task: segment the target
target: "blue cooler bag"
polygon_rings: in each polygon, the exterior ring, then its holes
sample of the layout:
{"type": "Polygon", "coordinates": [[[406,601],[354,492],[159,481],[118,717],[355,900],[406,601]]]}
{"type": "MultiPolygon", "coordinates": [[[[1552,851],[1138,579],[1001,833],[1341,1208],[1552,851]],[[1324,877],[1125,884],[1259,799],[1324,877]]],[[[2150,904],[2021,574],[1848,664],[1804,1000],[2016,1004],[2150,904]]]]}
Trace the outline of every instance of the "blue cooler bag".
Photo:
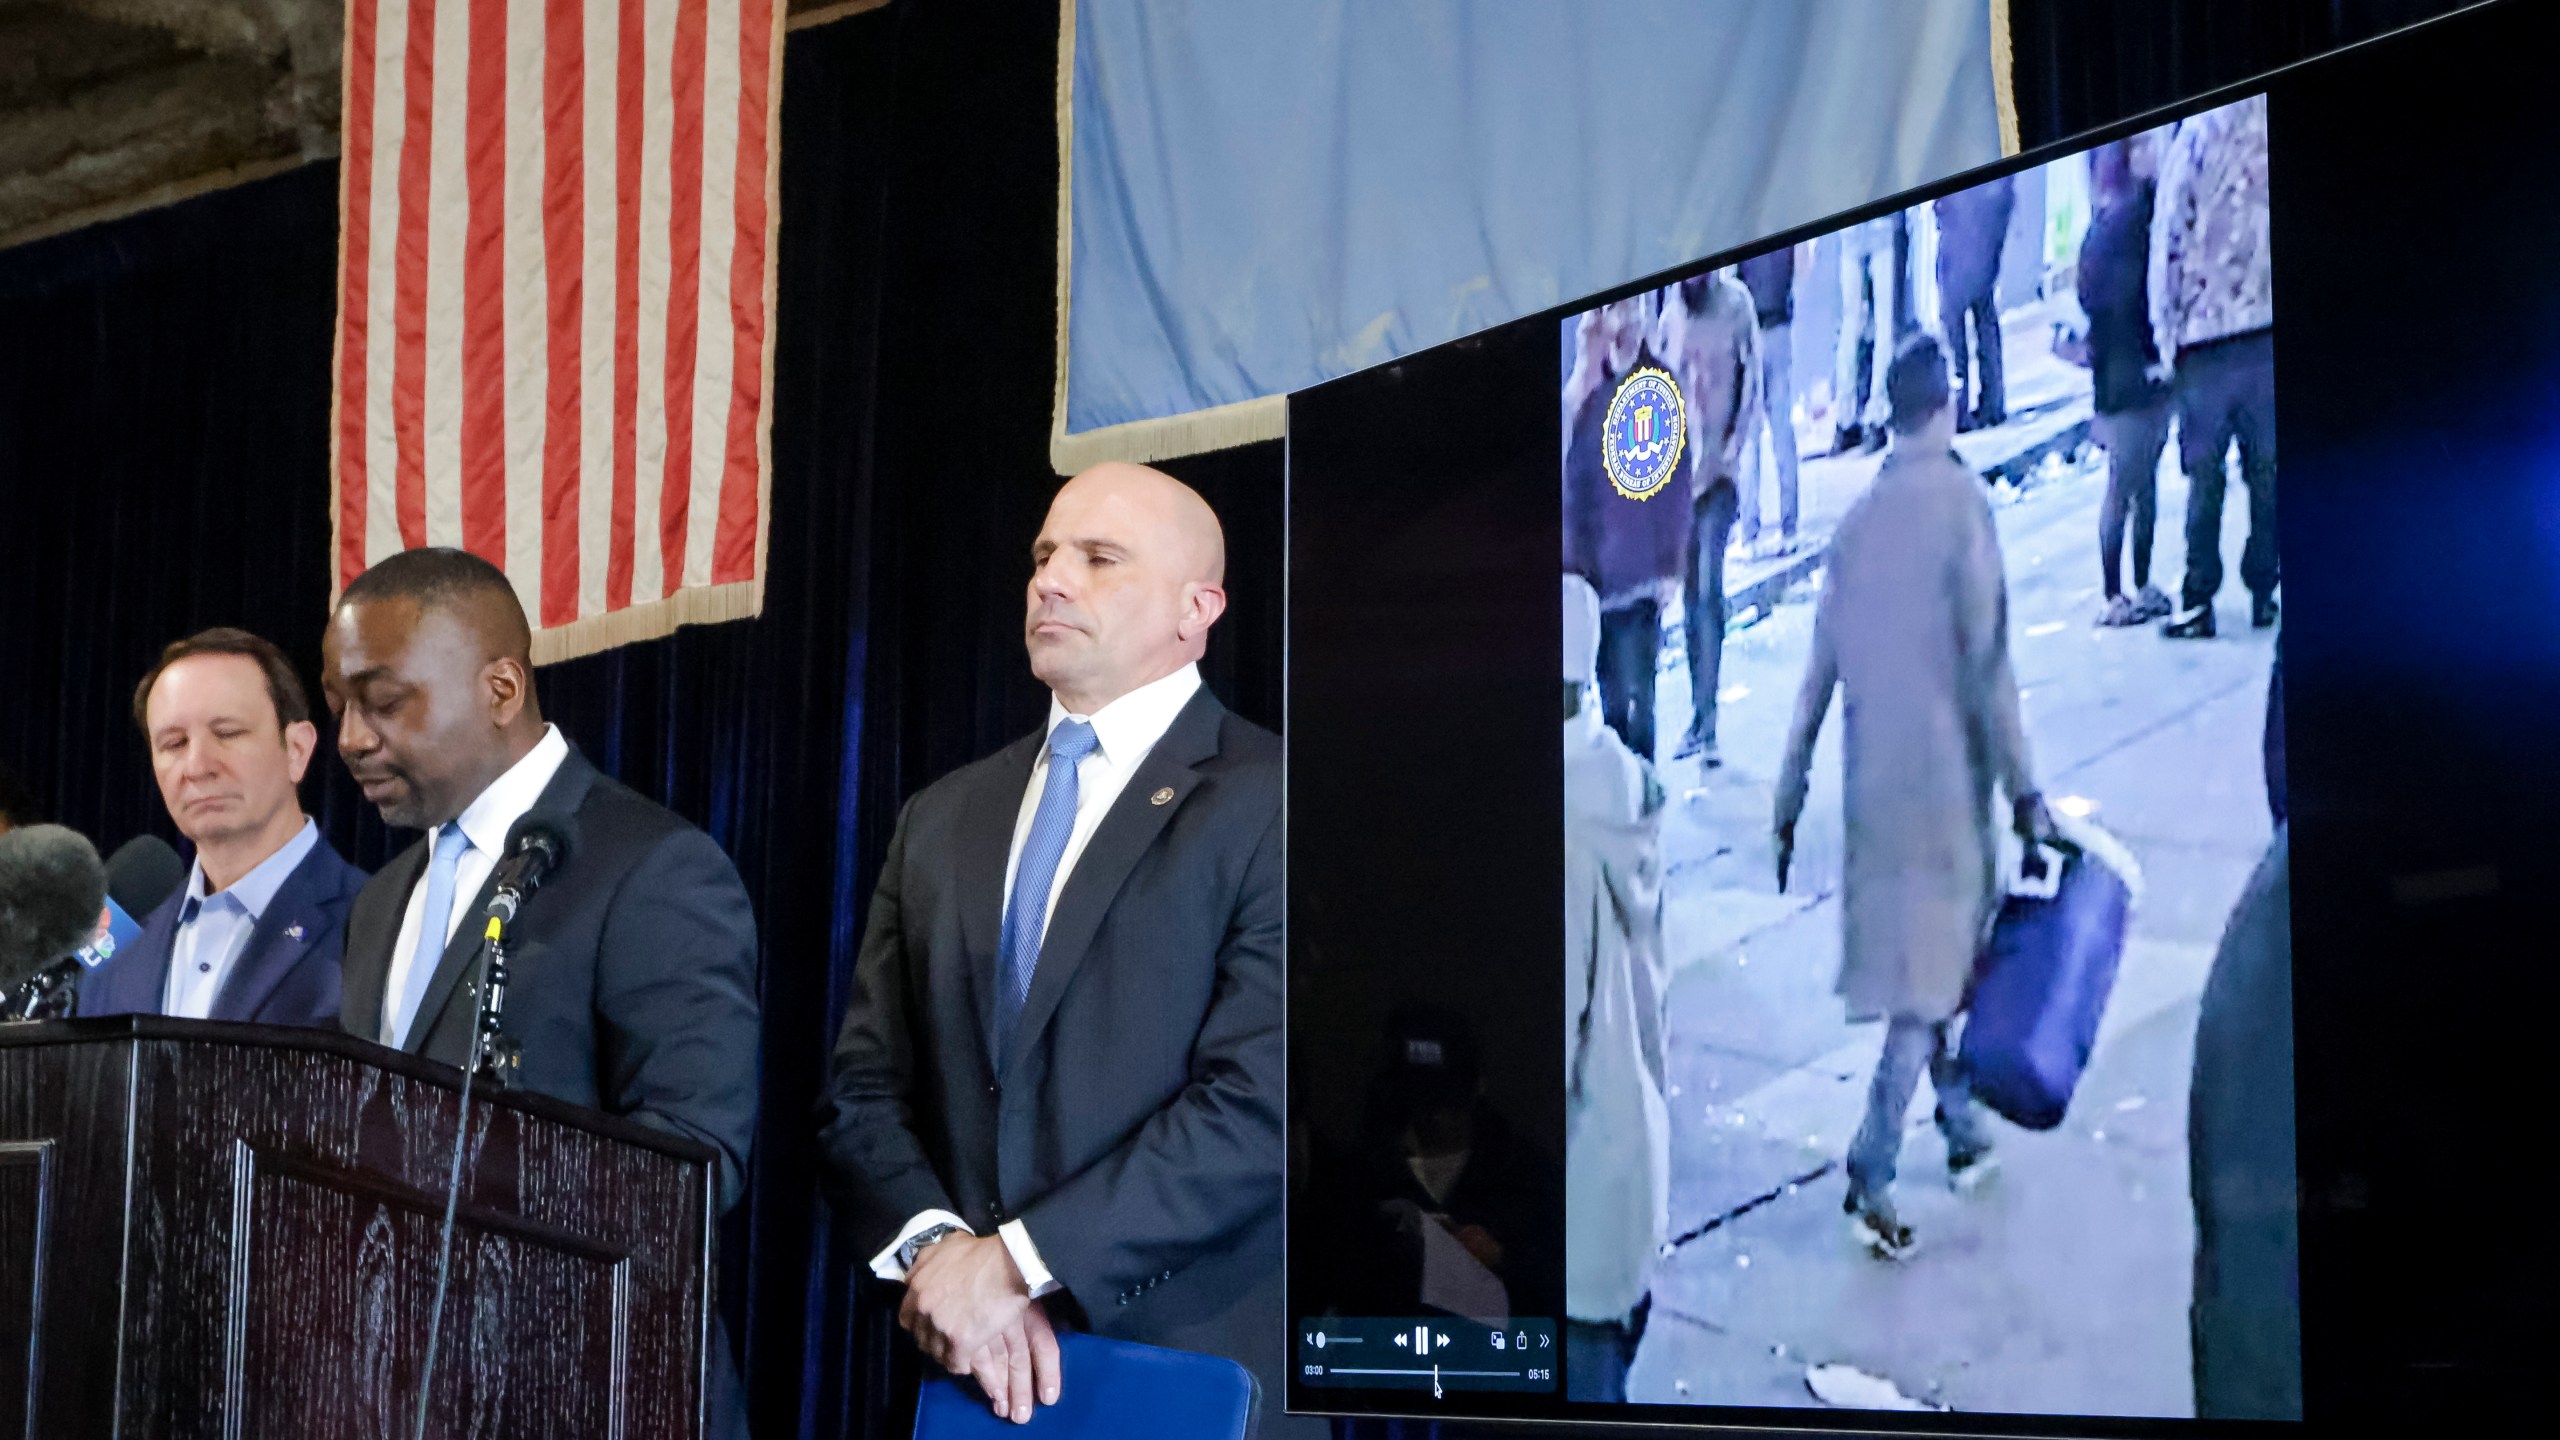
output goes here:
{"type": "Polygon", "coordinates": [[[2021,1127],[2044,1131],[2059,1125],[2088,1062],[2122,957],[2138,873],[2112,839],[2082,824],[2066,831],[2051,895],[2012,893],[2005,899],[1974,967],[1960,1054],[1974,1098],[2021,1127]]]}

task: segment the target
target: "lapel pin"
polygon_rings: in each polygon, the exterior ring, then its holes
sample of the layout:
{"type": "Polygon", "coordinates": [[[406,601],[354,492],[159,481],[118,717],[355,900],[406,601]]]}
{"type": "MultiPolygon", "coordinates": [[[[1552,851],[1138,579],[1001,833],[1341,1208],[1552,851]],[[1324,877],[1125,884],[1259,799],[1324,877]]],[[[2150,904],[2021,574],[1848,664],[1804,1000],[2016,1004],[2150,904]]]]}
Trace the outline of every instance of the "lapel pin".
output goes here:
{"type": "Polygon", "coordinates": [[[304,938],[305,931],[303,926],[298,923],[286,927],[284,933],[287,938],[298,941],[304,938]]]}
{"type": "Polygon", "coordinates": [[[1159,789],[1150,796],[1151,805],[1161,806],[1169,803],[1176,796],[1173,788],[1168,786],[1159,789]]]}

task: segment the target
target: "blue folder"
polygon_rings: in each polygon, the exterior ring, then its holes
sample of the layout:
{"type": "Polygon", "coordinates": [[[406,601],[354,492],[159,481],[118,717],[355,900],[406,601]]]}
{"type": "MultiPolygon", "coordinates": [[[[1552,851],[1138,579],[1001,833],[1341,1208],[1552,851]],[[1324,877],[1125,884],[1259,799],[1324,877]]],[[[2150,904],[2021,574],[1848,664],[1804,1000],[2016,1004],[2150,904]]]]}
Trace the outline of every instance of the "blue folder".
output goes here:
{"type": "Polygon", "coordinates": [[[1060,1399],[1055,1405],[1039,1406],[1025,1425],[996,1417],[973,1382],[943,1375],[922,1385],[914,1436],[916,1440],[1061,1440],[1067,1437],[1148,1437],[1152,1440],[1243,1440],[1251,1412],[1255,1381],[1243,1367],[1223,1357],[1173,1350],[1064,1331],[1058,1335],[1061,1356],[1060,1399]]]}

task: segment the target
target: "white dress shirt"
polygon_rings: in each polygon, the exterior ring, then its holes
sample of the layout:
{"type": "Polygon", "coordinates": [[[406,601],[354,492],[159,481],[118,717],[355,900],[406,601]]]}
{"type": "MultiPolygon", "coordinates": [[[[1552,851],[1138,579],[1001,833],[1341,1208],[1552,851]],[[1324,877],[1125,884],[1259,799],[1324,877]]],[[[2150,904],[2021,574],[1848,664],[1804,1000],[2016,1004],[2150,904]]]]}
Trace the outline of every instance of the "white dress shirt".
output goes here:
{"type": "Polygon", "coordinates": [[[208,895],[201,857],[192,867],[172,944],[171,961],[164,985],[163,1014],[194,1019],[210,1019],[212,1007],[274,895],[320,841],[315,822],[307,818],[302,828],[284,845],[232,885],[208,895]]]}
{"type": "MultiPolygon", "coordinates": [[[[451,913],[432,919],[447,943],[498,863],[510,830],[537,802],[571,751],[556,726],[548,726],[537,745],[475,798],[451,824],[458,825],[469,843],[457,863],[451,913]]],[[[396,1047],[403,1045],[416,1016],[401,1013],[420,933],[429,920],[423,914],[427,900],[428,874],[423,867],[405,906],[384,988],[381,1041],[396,1047]]],[[[429,854],[445,827],[435,826],[425,836],[429,854]]]]}
{"type": "MultiPolygon", "coordinates": [[[[1046,782],[1050,758],[1046,737],[1069,720],[1091,724],[1098,743],[1078,764],[1076,817],[1052,884],[1040,929],[1042,938],[1081,853],[1132,777],[1201,686],[1196,664],[1187,666],[1120,696],[1090,716],[1074,715],[1053,695],[1043,743],[1030,772],[1009,847],[1003,894],[1009,906],[1017,869],[1046,782]]],[[[999,1225],[998,1233],[1034,1297],[1061,1288],[1042,1261],[1020,1219],[999,1225]]],[[[937,1224],[968,1231],[958,1215],[931,1209],[914,1217],[870,1264],[874,1273],[884,1280],[903,1281],[906,1274],[897,1253],[910,1238],[937,1224]]]]}

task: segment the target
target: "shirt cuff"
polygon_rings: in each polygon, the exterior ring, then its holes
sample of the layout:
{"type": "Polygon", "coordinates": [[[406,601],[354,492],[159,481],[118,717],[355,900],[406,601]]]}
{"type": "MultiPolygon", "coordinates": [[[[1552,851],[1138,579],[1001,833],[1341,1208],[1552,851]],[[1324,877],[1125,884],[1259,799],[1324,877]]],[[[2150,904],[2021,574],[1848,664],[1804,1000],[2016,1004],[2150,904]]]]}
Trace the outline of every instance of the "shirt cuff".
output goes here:
{"type": "Polygon", "coordinates": [[[946,1225],[963,1232],[974,1233],[957,1215],[937,1209],[921,1212],[911,1219],[880,1253],[871,1259],[870,1268],[877,1277],[885,1281],[902,1282],[907,1278],[907,1268],[899,1261],[899,1252],[909,1240],[924,1231],[938,1225],[946,1225]]]}
{"type": "Polygon", "coordinates": [[[1063,1288],[1044,1264],[1022,1221],[1016,1218],[999,1226],[998,1233],[1032,1297],[1040,1298],[1063,1288]]]}

